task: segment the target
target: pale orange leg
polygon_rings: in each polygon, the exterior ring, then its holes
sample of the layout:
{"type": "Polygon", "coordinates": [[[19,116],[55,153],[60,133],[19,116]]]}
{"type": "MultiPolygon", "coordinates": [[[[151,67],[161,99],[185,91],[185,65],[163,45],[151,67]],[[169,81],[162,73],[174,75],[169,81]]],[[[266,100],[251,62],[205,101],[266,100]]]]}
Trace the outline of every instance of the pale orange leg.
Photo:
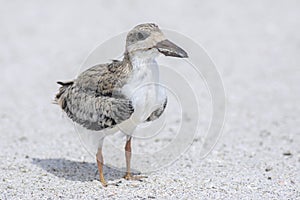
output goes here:
{"type": "Polygon", "coordinates": [[[126,173],[124,177],[127,180],[141,180],[143,178],[147,178],[147,176],[132,176],[131,172],[130,171],[131,152],[131,136],[127,141],[125,146],[125,150],[126,166],[126,173]]]}
{"type": "Polygon", "coordinates": [[[108,185],[106,181],[105,180],[103,173],[103,164],[104,162],[102,152],[102,148],[98,148],[98,151],[96,155],[97,162],[99,174],[100,181],[105,188],[108,185]]]}

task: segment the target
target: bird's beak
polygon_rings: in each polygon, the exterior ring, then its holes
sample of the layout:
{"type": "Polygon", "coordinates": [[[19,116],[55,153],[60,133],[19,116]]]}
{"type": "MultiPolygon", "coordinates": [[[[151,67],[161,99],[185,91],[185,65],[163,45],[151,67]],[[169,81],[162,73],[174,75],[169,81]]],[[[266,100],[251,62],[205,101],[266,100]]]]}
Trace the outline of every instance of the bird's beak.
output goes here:
{"type": "Polygon", "coordinates": [[[188,56],[188,54],[181,48],[175,44],[170,41],[167,39],[157,43],[155,47],[159,50],[158,51],[166,56],[169,56],[183,58],[187,58],[188,56]]]}

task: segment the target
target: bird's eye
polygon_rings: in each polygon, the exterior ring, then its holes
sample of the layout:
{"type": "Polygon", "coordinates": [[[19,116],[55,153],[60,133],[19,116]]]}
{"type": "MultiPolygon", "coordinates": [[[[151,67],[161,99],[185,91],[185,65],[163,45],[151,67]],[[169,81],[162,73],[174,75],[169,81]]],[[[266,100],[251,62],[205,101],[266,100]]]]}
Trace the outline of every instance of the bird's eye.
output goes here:
{"type": "Polygon", "coordinates": [[[138,32],[137,36],[138,38],[138,40],[142,40],[146,38],[145,37],[142,33],[138,32]]]}

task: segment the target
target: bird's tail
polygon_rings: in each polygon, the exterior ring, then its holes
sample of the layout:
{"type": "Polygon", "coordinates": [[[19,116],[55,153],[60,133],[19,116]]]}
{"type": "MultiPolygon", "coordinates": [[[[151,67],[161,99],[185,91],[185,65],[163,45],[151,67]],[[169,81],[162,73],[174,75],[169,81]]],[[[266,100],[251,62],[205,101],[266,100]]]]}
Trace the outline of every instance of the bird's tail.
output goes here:
{"type": "Polygon", "coordinates": [[[53,102],[55,104],[59,104],[57,105],[63,106],[61,105],[62,103],[61,104],[62,100],[62,95],[65,93],[66,89],[72,85],[73,85],[74,82],[73,81],[65,82],[58,81],[57,84],[61,85],[60,89],[59,87],[59,92],[57,93],[53,102]]]}

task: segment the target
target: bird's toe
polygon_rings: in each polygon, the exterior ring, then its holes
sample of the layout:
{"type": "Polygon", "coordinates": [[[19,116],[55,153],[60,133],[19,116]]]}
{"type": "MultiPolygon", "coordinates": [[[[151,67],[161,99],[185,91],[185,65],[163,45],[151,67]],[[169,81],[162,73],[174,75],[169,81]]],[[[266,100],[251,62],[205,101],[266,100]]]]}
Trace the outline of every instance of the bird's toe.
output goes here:
{"type": "Polygon", "coordinates": [[[132,180],[143,181],[144,178],[149,178],[147,176],[139,175],[133,175],[129,173],[126,173],[124,177],[123,178],[127,180],[132,180]]]}

